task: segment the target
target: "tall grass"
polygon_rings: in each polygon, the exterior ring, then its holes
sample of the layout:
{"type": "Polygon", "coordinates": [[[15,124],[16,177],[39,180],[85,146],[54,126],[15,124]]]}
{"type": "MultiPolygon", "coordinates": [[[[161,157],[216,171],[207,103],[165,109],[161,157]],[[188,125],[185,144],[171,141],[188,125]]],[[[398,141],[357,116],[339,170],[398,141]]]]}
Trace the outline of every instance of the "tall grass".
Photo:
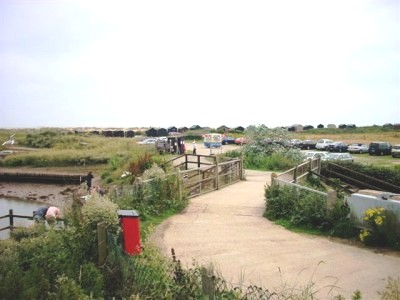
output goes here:
{"type": "Polygon", "coordinates": [[[105,164],[111,159],[117,157],[124,161],[134,160],[138,156],[148,151],[149,147],[140,147],[134,139],[120,138],[108,138],[95,136],[81,137],[65,135],[58,137],[57,142],[53,144],[53,147],[49,149],[40,149],[36,151],[19,151],[0,160],[0,166],[11,167],[31,166],[32,167],[44,167],[77,166],[88,165],[105,164]]]}

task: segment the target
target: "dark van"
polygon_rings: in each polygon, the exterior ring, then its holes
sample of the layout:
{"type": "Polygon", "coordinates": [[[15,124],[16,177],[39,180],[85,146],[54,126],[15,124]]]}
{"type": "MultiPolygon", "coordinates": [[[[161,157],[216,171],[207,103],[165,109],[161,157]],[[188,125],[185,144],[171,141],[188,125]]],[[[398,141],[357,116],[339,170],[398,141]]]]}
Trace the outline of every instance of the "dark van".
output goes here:
{"type": "Polygon", "coordinates": [[[373,142],[369,144],[369,149],[368,151],[369,155],[390,155],[391,153],[391,149],[392,147],[390,143],[386,142],[373,142]]]}

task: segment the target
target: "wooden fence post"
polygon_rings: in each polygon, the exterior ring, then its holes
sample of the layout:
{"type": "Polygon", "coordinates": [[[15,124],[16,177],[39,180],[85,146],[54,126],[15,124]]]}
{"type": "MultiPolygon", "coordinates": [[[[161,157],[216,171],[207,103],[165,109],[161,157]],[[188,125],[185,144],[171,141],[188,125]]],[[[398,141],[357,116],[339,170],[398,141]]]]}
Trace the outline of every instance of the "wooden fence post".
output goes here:
{"type": "Polygon", "coordinates": [[[294,170],[293,178],[293,182],[296,183],[297,183],[297,176],[298,168],[297,164],[294,170]]]}
{"type": "Polygon", "coordinates": [[[181,170],[177,169],[177,181],[178,185],[179,199],[181,201],[183,197],[182,198],[183,190],[182,192],[183,187],[182,187],[183,185],[180,173],[180,171],[181,170]]]}
{"type": "Polygon", "coordinates": [[[335,204],[337,197],[337,192],[334,190],[329,190],[327,193],[327,210],[328,210],[332,209],[335,205],[335,204]]]}
{"type": "Polygon", "coordinates": [[[243,153],[240,158],[239,165],[240,163],[240,172],[239,170],[240,174],[240,180],[243,180],[244,179],[243,168],[243,160],[244,162],[243,153]]]}
{"type": "Polygon", "coordinates": [[[14,227],[14,222],[13,213],[13,209],[9,209],[9,221],[10,231],[13,231],[14,227]]]}
{"type": "Polygon", "coordinates": [[[275,184],[275,179],[277,178],[277,174],[275,173],[271,173],[271,186],[274,186],[275,184]]]}
{"type": "Polygon", "coordinates": [[[207,299],[213,300],[215,297],[215,286],[213,270],[212,265],[208,268],[202,267],[201,270],[202,288],[203,294],[207,295],[208,297],[207,299]]]}
{"type": "Polygon", "coordinates": [[[220,189],[219,188],[219,175],[218,171],[219,171],[218,159],[216,157],[215,159],[215,178],[216,190],[220,189]]]}
{"type": "Polygon", "coordinates": [[[105,263],[107,255],[107,251],[106,234],[106,227],[104,222],[102,222],[97,224],[97,228],[98,248],[98,262],[100,266],[103,266],[105,263]]]}

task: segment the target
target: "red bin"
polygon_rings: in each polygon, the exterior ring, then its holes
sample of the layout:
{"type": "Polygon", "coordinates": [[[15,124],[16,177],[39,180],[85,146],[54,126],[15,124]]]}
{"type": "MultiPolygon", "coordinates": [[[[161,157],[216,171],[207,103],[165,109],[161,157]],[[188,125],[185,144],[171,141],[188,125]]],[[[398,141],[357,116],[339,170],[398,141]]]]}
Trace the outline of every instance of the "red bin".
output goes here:
{"type": "Polygon", "coordinates": [[[140,234],[139,217],[138,213],[134,210],[118,210],[118,216],[120,220],[120,224],[123,232],[123,236],[124,248],[125,252],[130,255],[135,255],[141,253],[140,234]]]}

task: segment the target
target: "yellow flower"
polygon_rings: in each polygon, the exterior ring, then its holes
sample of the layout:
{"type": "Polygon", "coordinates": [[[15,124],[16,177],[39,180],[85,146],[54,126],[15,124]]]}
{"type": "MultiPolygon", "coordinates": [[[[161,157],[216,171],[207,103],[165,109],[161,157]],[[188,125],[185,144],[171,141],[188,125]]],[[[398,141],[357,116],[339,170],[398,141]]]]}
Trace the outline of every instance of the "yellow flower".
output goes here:
{"type": "Polygon", "coordinates": [[[383,223],[384,217],[378,216],[375,218],[375,221],[376,225],[381,225],[383,223]]]}
{"type": "Polygon", "coordinates": [[[369,232],[369,231],[364,229],[362,230],[361,231],[359,236],[361,241],[364,241],[366,237],[368,237],[370,233],[369,232]]]}

